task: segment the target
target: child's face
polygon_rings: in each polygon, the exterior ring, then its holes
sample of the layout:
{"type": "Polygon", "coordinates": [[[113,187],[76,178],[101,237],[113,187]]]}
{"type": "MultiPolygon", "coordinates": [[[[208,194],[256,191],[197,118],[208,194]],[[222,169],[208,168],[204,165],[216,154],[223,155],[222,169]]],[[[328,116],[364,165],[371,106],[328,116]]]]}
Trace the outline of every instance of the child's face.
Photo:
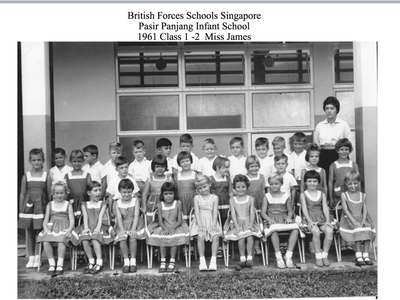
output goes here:
{"type": "Polygon", "coordinates": [[[191,152],[193,145],[192,143],[182,142],[181,141],[180,146],[181,151],[184,151],[191,152]]]}
{"type": "Polygon", "coordinates": [[[277,144],[273,145],[273,149],[274,155],[278,156],[283,154],[284,153],[285,145],[284,143],[275,143],[277,144]]]}
{"type": "Polygon", "coordinates": [[[184,170],[186,171],[190,169],[191,165],[191,162],[189,158],[185,158],[185,159],[180,160],[180,167],[184,170]]]}
{"type": "Polygon", "coordinates": [[[158,149],[160,154],[164,155],[165,157],[169,157],[171,150],[171,146],[162,146],[162,147],[158,149]]]}
{"type": "Polygon", "coordinates": [[[216,148],[214,145],[210,144],[205,144],[204,149],[203,149],[207,158],[213,158],[215,156],[215,152],[216,148]]]}
{"type": "Polygon", "coordinates": [[[88,194],[91,200],[96,201],[96,202],[100,200],[101,191],[101,187],[95,187],[90,191],[88,191],[88,194]]]}
{"type": "Polygon", "coordinates": [[[119,191],[120,195],[121,193],[122,200],[128,201],[128,200],[132,199],[133,191],[133,189],[123,188],[122,187],[119,191]]]}
{"type": "Polygon", "coordinates": [[[240,196],[243,196],[247,191],[247,187],[245,182],[236,182],[235,185],[235,189],[236,193],[240,196]]]}
{"type": "Polygon", "coordinates": [[[253,175],[257,175],[259,171],[259,167],[260,168],[258,164],[255,162],[251,164],[248,167],[249,174],[250,172],[253,175]]]}
{"type": "Polygon", "coordinates": [[[275,192],[276,193],[280,191],[282,185],[281,181],[276,178],[274,178],[269,180],[269,184],[271,192],[275,192]]]}
{"type": "Polygon", "coordinates": [[[71,162],[72,166],[75,171],[80,170],[84,161],[82,158],[72,158],[71,162]]]}
{"type": "Polygon", "coordinates": [[[350,151],[349,147],[343,146],[344,147],[340,147],[337,151],[339,155],[339,157],[343,159],[347,159],[350,153],[350,151]]]}
{"type": "Polygon", "coordinates": [[[265,158],[267,156],[269,149],[267,146],[268,145],[261,145],[257,147],[256,148],[257,156],[260,158],[265,158]]]}
{"type": "Polygon", "coordinates": [[[34,154],[36,155],[31,155],[30,159],[30,163],[31,163],[33,169],[37,170],[41,170],[43,166],[44,160],[43,162],[43,158],[41,154],[34,154]]]}
{"type": "Polygon", "coordinates": [[[305,143],[302,141],[296,141],[296,139],[293,143],[293,147],[295,152],[297,153],[301,153],[304,150],[306,143],[305,143]]]}
{"type": "Polygon", "coordinates": [[[161,176],[165,173],[166,169],[164,165],[157,165],[157,163],[154,167],[154,173],[159,176],[161,176]]]}
{"type": "Polygon", "coordinates": [[[355,179],[351,180],[346,180],[345,185],[346,183],[347,189],[351,192],[356,192],[358,191],[359,181],[355,179]]]}
{"type": "Polygon", "coordinates": [[[164,191],[163,194],[164,201],[167,203],[172,203],[174,200],[174,192],[172,191],[164,191]]]}
{"type": "Polygon", "coordinates": [[[229,169],[230,171],[230,162],[228,161],[226,161],[224,166],[223,166],[220,168],[217,167],[217,171],[218,171],[220,175],[225,176],[230,176],[229,169]]]}
{"type": "Polygon", "coordinates": [[[275,163],[275,167],[279,173],[284,173],[286,170],[288,164],[287,163],[286,159],[284,158],[281,159],[276,162],[275,163]]]}
{"type": "Polygon", "coordinates": [[[206,183],[200,184],[202,185],[197,186],[197,190],[199,193],[201,195],[205,196],[209,194],[210,192],[210,184],[205,182],[206,183]]]}
{"type": "Polygon", "coordinates": [[[121,156],[121,150],[119,149],[111,149],[109,153],[111,160],[114,162],[116,158],[119,158],[117,157],[121,156]]]}
{"type": "Polygon", "coordinates": [[[314,178],[308,178],[305,183],[307,187],[307,189],[312,190],[316,190],[318,185],[318,179],[314,178]]]}
{"type": "Polygon", "coordinates": [[[58,167],[63,167],[65,165],[65,161],[66,157],[62,154],[61,153],[57,153],[57,155],[56,153],[54,157],[55,165],[58,167]]]}
{"type": "Polygon", "coordinates": [[[133,148],[133,152],[132,152],[134,156],[137,161],[142,161],[144,158],[146,152],[144,148],[133,148]]]}
{"type": "Polygon", "coordinates": [[[125,178],[128,174],[128,168],[129,166],[127,162],[126,164],[118,165],[116,168],[117,173],[118,171],[119,176],[125,178]]]}
{"type": "Polygon", "coordinates": [[[53,194],[53,200],[59,202],[66,200],[65,199],[65,195],[66,195],[64,187],[60,186],[56,186],[54,189],[53,194]]]}
{"type": "Polygon", "coordinates": [[[232,153],[235,157],[238,156],[242,155],[243,149],[243,147],[240,142],[237,142],[233,143],[230,147],[232,153]]]}
{"type": "Polygon", "coordinates": [[[91,165],[95,162],[96,158],[96,155],[93,155],[89,152],[84,152],[84,156],[85,162],[90,165],[91,165]]]}
{"type": "Polygon", "coordinates": [[[319,152],[317,151],[310,151],[309,158],[309,163],[312,165],[317,165],[319,161],[319,152]]]}

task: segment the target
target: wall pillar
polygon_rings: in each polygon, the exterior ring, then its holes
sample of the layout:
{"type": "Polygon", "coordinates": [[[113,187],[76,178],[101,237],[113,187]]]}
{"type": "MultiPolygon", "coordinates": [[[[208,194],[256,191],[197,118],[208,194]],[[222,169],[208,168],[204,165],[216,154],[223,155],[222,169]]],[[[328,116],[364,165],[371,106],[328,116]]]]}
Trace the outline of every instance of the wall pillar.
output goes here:
{"type": "Polygon", "coordinates": [[[45,159],[44,169],[47,170],[52,166],[51,147],[50,91],[49,68],[49,43],[45,42],[21,42],[22,91],[23,128],[24,136],[24,159],[25,171],[30,170],[29,157],[29,151],[33,148],[42,148],[46,156],[45,159]]]}
{"type": "Polygon", "coordinates": [[[353,46],[354,56],[354,80],[355,102],[355,119],[357,160],[362,178],[362,190],[366,192],[367,198],[368,210],[377,228],[377,208],[378,204],[377,181],[377,91],[377,43],[373,42],[354,42],[353,46]]]}

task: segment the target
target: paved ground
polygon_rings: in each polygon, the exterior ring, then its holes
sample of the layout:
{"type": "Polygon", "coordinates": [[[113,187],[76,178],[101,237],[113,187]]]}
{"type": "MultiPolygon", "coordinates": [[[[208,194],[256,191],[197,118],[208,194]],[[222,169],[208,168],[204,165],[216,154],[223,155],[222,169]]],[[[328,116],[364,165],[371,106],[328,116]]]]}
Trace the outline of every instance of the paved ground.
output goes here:
{"type": "MultiPolygon", "coordinates": [[[[374,255],[372,251],[369,253],[374,265],[370,266],[357,267],[354,263],[354,253],[342,253],[342,262],[337,262],[336,254],[333,245],[329,254],[329,258],[331,262],[331,266],[322,268],[315,266],[315,256],[306,249],[306,254],[305,263],[300,263],[299,253],[295,250],[293,261],[298,267],[294,269],[278,269],[276,266],[276,261],[273,253],[269,253],[269,265],[263,266],[261,255],[254,258],[255,266],[251,269],[269,273],[288,272],[300,272],[304,270],[317,270],[321,271],[330,270],[347,270],[351,271],[363,269],[371,269],[376,270],[378,264],[374,259],[374,255]]],[[[116,257],[114,270],[110,270],[109,262],[104,263],[104,267],[103,271],[95,276],[106,277],[148,275],[159,275],[158,270],[159,264],[156,257],[154,258],[153,267],[148,269],[145,251],[144,256],[144,261],[140,262],[140,253],[138,250],[138,272],[133,274],[122,274],[122,264],[116,257]]],[[[23,256],[18,256],[18,280],[29,279],[41,280],[51,278],[47,276],[48,262],[45,256],[43,258],[43,264],[39,273],[36,269],[26,269],[27,258],[23,256]]],[[[187,268],[185,264],[185,259],[182,254],[177,264],[177,272],[184,272],[194,274],[200,273],[198,269],[199,261],[192,259],[191,268],[187,268]]],[[[224,258],[218,259],[218,272],[236,272],[235,268],[238,262],[239,258],[238,250],[236,249],[234,259],[229,258],[229,267],[224,266],[224,258]]],[[[85,267],[85,264],[78,265],[77,270],[72,272],[69,256],[68,254],[65,260],[65,271],[63,276],[70,277],[81,275],[85,267]]],[[[250,269],[244,269],[240,272],[245,272],[250,269]]],[[[92,275],[83,275],[86,276],[94,276],[92,275]]]]}

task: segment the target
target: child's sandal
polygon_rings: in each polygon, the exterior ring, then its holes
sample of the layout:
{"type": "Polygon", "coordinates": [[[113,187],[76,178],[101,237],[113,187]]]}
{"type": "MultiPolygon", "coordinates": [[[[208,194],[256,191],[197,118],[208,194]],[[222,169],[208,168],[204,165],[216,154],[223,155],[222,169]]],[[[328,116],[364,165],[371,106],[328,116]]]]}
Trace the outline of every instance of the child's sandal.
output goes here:
{"type": "Polygon", "coordinates": [[[167,268],[166,266],[166,262],[164,261],[162,261],[160,265],[159,272],[159,273],[163,273],[166,272],[167,268]]]}
{"type": "Polygon", "coordinates": [[[56,270],[54,273],[54,275],[63,275],[63,266],[58,266],[57,265],[56,270]]]}
{"type": "Polygon", "coordinates": [[[355,265],[358,266],[362,266],[366,264],[363,258],[362,257],[358,257],[356,260],[355,265]]]}
{"type": "Polygon", "coordinates": [[[89,274],[93,268],[94,266],[94,264],[89,263],[84,270],[83,274],[84,273],[85,274],[89,274]]]}
{"type": "Polygon", "coordinates": [[[175,270],[175,262],[169,262],[169,263],[167,271],[170,272],[174,272],[175,270]]]}
{"type": "Polygon", "coordinates": [[[373,265],[373,263],[368,256],[367,257],[363,257],[363,259],[366,265],[373,265]]]}
{"type": "Polygon", "coordinates": [[[54,265],[50,265],[48,270],[47,275],[50,275],[48,276],[54,275],[55,270],[55,266],[54,265]]]}

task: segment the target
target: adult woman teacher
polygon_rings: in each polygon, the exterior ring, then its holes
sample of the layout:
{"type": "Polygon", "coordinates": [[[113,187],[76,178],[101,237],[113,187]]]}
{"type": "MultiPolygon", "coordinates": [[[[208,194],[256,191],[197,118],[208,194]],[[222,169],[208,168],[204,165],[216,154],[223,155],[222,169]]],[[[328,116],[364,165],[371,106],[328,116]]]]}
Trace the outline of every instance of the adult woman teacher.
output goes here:
{"type": "Polygon", "coordinates": [[[319,146],[321,150],[320,157],[318,165],[326,171],[327,181],[328,181],[329,172],[329,168],[331,164],[338,159],[338,154],[335,149],[335,145],[338,140],[342,138],[346,138],[350,139],[350,135],[351,131],[347,123],[336,117],[340,110],[340,103],[337,98],[330,96],[323,101],[323,109],[326,113],[327,119],[317,124],[314,134],[314,142],[319,146]]]}

